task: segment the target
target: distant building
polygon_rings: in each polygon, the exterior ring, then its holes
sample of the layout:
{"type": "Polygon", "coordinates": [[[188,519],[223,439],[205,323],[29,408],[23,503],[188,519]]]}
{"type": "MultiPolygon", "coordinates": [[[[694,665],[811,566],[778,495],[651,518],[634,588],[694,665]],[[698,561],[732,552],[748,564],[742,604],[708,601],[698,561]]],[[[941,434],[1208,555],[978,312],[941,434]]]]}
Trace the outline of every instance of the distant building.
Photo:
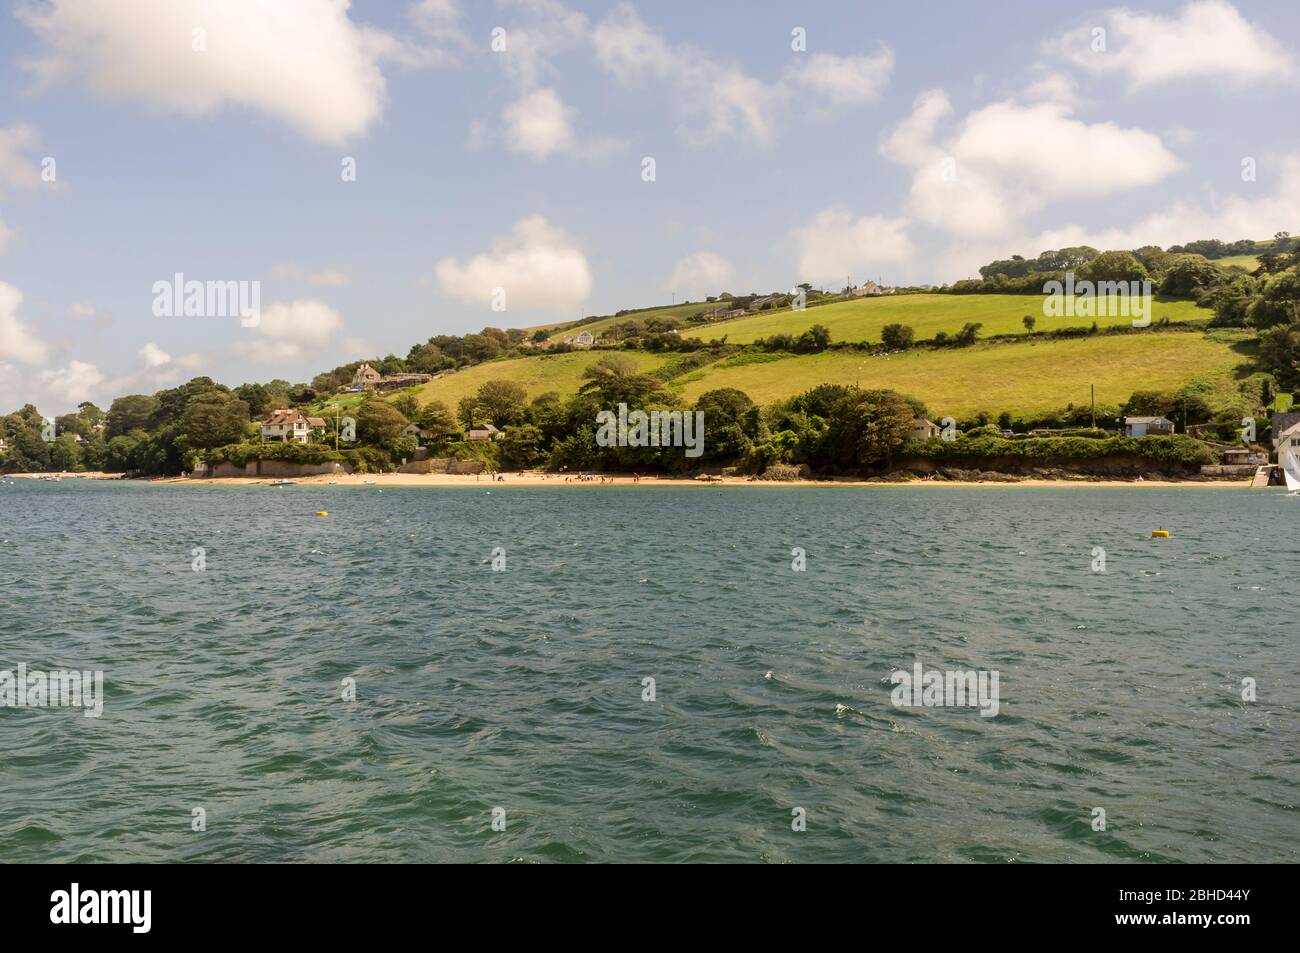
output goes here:
{"type": "Polygon", "coordinates": [[[873,281],[866,281],[861,285],[850,289],[853,296],[877,296],[885,293],[885,289],[873,281]]]}
{"type": "Polygon", "coordinates": [[[471,429],[466,435],[466,440],[471,441],[483,441],[499,439],[504,434],[497,428],[489,423],[479,428],[471,429]]]}
{"type": "Polygon", "coordinates": [[[1131,416],[1124,419],[1126,436],[1137,437],[1151,435],[1170,434],[1174,433],[1174,422],[1162,416],[1131,416]]]}
{"type": "Polygon", "coordinates": [[[563,339],[562,343],[573,346],[580,347],[589,347],[595,343],[595,339],[592,333],[588,330],[584,330],[575,335],[568,336],[563,339]]]}
{"type": "Polygon", "coordinates": [[[1243,447],[1224,450],[1225,465],[1264,465],[1269,462],[1267,453],[1248,449],[1243,447]]]}
{"type": "Polygon", "coordinates": [[[376,384],[383,379],[383,375],[368,364],[368,363],[364,363],[355,371],[352,384],[353,388],[358,388],[363,389],[376,384]]]}
{"type": "Polygon", "coordinates": [[[263,442],[271,441],[309,443],[312,430],[325,429],[326,423],[323,418],[307,416],[304,412],[296,408],[273,410],[270,417],[261,423],[261,433],[263,442]]]}
{"type": "Polygon", "coordinates": [[[912,422],[912,429],[909,435],[910,439],[918,441],[924,441],[940,435],[940,428],[930,420],[922,418],[915,418],[912,422]]]}

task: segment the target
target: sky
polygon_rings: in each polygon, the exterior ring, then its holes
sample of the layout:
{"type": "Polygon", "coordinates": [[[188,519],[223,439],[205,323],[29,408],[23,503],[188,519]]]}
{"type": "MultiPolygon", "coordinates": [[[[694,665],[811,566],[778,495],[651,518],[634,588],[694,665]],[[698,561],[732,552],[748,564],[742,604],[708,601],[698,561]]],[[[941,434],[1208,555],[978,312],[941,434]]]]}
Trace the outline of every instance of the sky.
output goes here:
{"type": "Polygon", "coordinates": [[[46,414],[167,387],[203,373],[229,385],[278,378],[296,382],[348,361],[405,351],[432,335],[532,325],[719,294],[787,290],[802,281],[834,289],[870,278],[889,284],[941,283],[971,276],[989,260],[1081,243],[1109,249],[1300,232],[1300,4],[1210,0],[1087,7],[1075,2],[715,2],[595,3],[519,0],[6,0],[0,12],[0,412],[32,401],[46,414]],[[180,274],[188,281],[257,283],[257,321],[158,306],[156,284],[180,274]]]}

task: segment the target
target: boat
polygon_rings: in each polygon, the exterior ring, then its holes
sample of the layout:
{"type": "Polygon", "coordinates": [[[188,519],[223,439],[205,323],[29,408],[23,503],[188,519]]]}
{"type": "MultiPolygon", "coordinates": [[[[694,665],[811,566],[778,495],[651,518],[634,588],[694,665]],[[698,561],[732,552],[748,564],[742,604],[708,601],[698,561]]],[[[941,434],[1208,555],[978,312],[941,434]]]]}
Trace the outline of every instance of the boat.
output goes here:
{"type": "Polygon", "coordinates": [[[1300,463],[1293,449],[1288,448],[1282,455],[1282,469],[1288,491],[1292,496],[1300,492],[1300,463]]]}
{"type": "Polygon", "coordinates": [[[295,485],[295,481],[284,479],[272,480],[269,485],[275,487],[295,485]]]}

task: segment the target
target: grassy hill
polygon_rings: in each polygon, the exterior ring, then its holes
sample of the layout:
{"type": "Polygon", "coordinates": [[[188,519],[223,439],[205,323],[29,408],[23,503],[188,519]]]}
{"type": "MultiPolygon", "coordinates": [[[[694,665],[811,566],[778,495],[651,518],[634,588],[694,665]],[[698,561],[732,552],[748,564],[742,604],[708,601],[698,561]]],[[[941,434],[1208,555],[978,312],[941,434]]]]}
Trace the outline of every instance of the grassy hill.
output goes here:
{"type": "MultiPolygon", "coordinates": [[[[729,343],[745,344],[776,334],[799,334],[818,323],[829,328],[833,342],[880,342],[880,328],[893,322],[912,326],[917,340],[932,338],[936,332],[956,333],[967,322],[982,323],[981,337],[1024,332],[1023,317],[1032,314],[1040,331],[1072,326],[1089,326],[1094,318],[1048,318],[1043,315],[1041,298],[1029,295],[977,295],[919,294],[856,299],[801,311],[781,310],[709,325],[690,331],[688,335],[705,339],[726,336],[729,343]]],[[[1184,299],[1155,299],[1153,321],[1167,316],[1171,321],[1208,321],[1213,312],[1184,299]]],[[[1129,324],[1130,317],[1095,318],[1099,326],[1129,324]]]]}
{"type": "Polygon", "coordinates": [[[888,356],[872,356],[861,352],[833,351],[804,356],[744,355],[711,364],[670,383],[688,401],[707,391],[723,387],[739,388],[760,404],[791,396],[820,383],[859,384],[864,387],[889,388],[920,398],[935,413],[959,417],[986,410],[995,414],[1003,410],[1026,416],[1090,402],[1090,384],[1097,384],[1097,403],[1121,403],[1138,389],[1174,390],[1194,377],[1212,375],[1230,390],[1235,370],[1247,360],[1239,348],[1247,335],[1184,333],[1171,332],[985,344],[963,349],[919,350],[888,356]]]}
{"type": "Polygon", "coordinates": [[[544,329],[550,331],[554,338],[566,333],[575,333],[580,330],[589,330],[598,337],[606,329],[620,322],[630,320],[643,320],[647,318],[675,318],[679,321],[697,313],[720,307],[717,303],[694,302],[674,305],[655,307],[634,311],[617,316],[605,316],[555,324],[540,325],[524,329],[530,333],[544,329]]]}
{"type": "MultiPolygon", "coordinates": [[[[532,398],[550,390],[565,396],[576,392],[583,382],[582,372],[609,352],[601,351],[575,351],[568,353],[493,361],[440,377],[415,389],[414,393],[421,404],[434,400],[440,400],[453,410],[460,399],[475,392],[482,383],[491,380],[508,380],[521,384],[532,398]]],[[[642,373],[653,371],[674,356],[631,351],[620,352],[635,362],[642,373]]]]}

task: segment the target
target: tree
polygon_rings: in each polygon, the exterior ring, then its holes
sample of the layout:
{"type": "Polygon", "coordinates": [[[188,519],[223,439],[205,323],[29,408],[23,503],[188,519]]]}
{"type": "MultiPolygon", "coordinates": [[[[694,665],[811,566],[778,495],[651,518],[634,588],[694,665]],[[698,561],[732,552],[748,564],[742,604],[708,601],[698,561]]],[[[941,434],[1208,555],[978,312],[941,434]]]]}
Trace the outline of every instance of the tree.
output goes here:
{"type": "Polygon", "coordinates": [[[188,448],[209,449],[240,442],[246,437],[249,420],[249,407],[245,401],[231,395],[213,393],[196,398],[186,406],[179,425],[188,448]]]}
{"type": "Polygon", "coordinates": [[[1144,266],[1128,251],[1108,251],[1098,256],[1081,269],[1083,277],[1094,282],[1111,281],[1142,281],[1149,279],[1149,274],[1144,266]]]}
{"type": "Polygon", "coordinates": [[[480,385],[474,397],[474,407],[480,422],[488,422],[500,428],[506,427],[522,421],[527,405],[528,397],[527,390],[521,385],[515,382],[506,380],[489,380],[480,385]]]}
{"type": "Polygon", "coordinates": [[[969,346],[975,343],[979,331],[982,327],[982,323],[967,322],[960,331],[954,335],[954,340],[958,346],[969,346]]]}
{"type": "Polygon", "coordinates": [[[898,323],[892,323],[884,326],[881,331],[882,342],[884,346],[892,350],[903,350],[911,347],[914,341],[914,330],[911,326],[898,323]]]}
{"type": "Polygon", "coordinates": [[[912,407],[901,395],[891,390],[860,390],[854,386],[834,407],[828,420],[829,426],[824,439],[824,454],[828,462],[847,468],[873,467],[882,464],[891,466],[893,453],[910,437],[914,416],[912,407]]]}
{"type": "Polygon", "coordinates": [[[110,406],[106,419],[105,438],[110,441],[115,437],[124,435],[134,430],[143,430],[147,428],[151,419],[158,407],[158,402],[154,397],[145,395],[128,395],[114,400],[110,406]]]}
{"type": "Polygon", "coordinates": [[[371,446],[384,446],[397,437],[409,422],[395,407],[381,400],[369,399],[364,402],[356,412],[357,436],[360,441],[371,446]]]}
{"type": "Polygon", "coordinates": [[[1022,319],[1022,323],[1028,334],[1033,334],[1036,323],[1036,319],[1031,315],[1026,314],[1022,319]]]}
{"type": "Polygon", "coordinates": [[[404,392],[396,395],[391,398],[390,402],[395,407],[409,420],[413,420],[417,419],[420,410],[417,398],[412,394],[408,392],[404,392]]]}
{"type": "Polygon", "coordinates": [[[449,409],[442,401],[433,400],[420,409],[417,419],[421,427],[437,436],[443,436],[457,432],[457,421],[449,409]]]}

